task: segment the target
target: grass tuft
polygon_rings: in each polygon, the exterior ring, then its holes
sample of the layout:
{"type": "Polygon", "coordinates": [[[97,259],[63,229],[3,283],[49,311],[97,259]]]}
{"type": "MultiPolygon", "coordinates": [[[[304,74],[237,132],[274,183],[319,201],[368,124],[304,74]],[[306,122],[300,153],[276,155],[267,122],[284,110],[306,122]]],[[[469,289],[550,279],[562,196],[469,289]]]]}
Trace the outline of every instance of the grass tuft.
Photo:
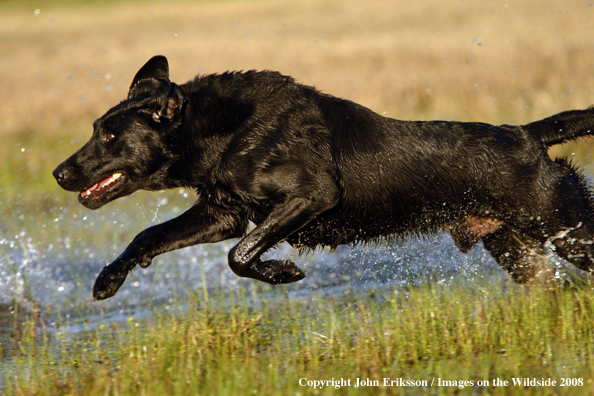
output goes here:
{"type": "Polygon", "coordinates": [[[40,326],[34,331],[42,337],[28,337],[10,347],[13,364],[3,369],[6,395],[40,395],[73,394],[79,395],[164,394],[170,395],[207,394],[227,395],[248,394],[284,395],[289,394],[336,394],[335,386],[318,389],[299,385],[309,380],[351,380],[351,386],[342,386],[340,394],[411,394],[428,393],[447,394],[459,391],[458,387],[436,387],[437,379],[473,381],[472,392],[479,394],[558,394],[582,394],[593,385],[594,325],[589,316],[594,308],[594,296],[591,290],[571,289],[551,291],[515,286],[506,291],[502,284],[478,290],[462,286],[426,285],[418,288],[383,290],[370,297],[350,292],[341,297],[327,297],[302,300],[288,297],[281,292],[274,299],[264,298],[255,290],[219,291],[213,295],[202,294],[173,307],[155,309],[149,318],[139,320],[131,316],[126,322],[106,322],[94,330],[76,334],[65,328],[51,330],[40,326]],[[583,385],[569,388],[552,387],[494,386],[494,379],[526,378],[552,378],[560,384],[561,378],[581,378],[583,385]],[[434,388],[375,386],[354,388],[358,379],[384,382],[383,378],[434,381],[434,388]],[[489,381],[489,386],[477,386],[478,381],[489,381]]]}

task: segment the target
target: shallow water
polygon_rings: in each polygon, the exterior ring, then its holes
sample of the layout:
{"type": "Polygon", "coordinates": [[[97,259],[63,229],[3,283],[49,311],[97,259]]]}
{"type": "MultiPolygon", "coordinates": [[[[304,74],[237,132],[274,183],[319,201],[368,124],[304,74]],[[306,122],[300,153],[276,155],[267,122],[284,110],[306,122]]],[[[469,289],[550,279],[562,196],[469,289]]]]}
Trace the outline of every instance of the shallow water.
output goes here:
{"type": "MultiPolygon", "coordinates": [[[[6,313],[12,312],[16,303],[22,313],[38,308],[46,315],[80,315],[98,312],[117,312],[130,307],[140,308],[144,306],[171,302],[178,296],[201,290],[206,282],[207,288],[216,285],[232,288],[241,284],[246,285],[257,281],[238,278],[227,266],[227,252],[237,241],[191,247],[157,257],[148,269],[135,268],[115,297],[101,302],[92,301],[91,295],[92,285],[101,268],[117,257],[137,232],[150,225],[174,217],[191,205],[192,197],[181,191],[172,195],[156,194],[128,197],[109,204],[99,210],[91,211],[78,205],[73,195],[73,206],[52,208],[50,214],[41,219],[33,213],[15,211],[2,213],[3,221],[0,225],[0,307],[6,313]]],[[[286,286],[287,292],[297,296],[310,294],[314,291],[334,294],[341,293],[347,289],[368,290],[380,286],[399,286],[423,281],[448,282],[455,278],[480,285],[485,275],[505,276],[481,245],[466,254],[460,254],[447,233],[423,238],[412,238],[404,242],[385,242],[379,245],[351,247],[343,246],[334,251],[319,251],[301,255],[285,243],[268,253],[267,257],[290,258],[309,274],[303,281],[286,286]]]]}

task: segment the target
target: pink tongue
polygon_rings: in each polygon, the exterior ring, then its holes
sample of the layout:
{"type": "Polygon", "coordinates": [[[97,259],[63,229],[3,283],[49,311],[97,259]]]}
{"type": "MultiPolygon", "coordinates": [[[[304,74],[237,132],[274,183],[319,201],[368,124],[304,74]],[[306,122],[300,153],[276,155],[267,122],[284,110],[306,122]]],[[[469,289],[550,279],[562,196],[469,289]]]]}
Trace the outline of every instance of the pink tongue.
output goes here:
{"type": "Polygon", "coordinates": [[[80,193],[81,196],[84,197],[88,196],[95,192],[96,193],[101,193],[102,191],[105,187],[110,185],[118,179],[121,175],[122,174],[117,173],[115,174],[107,177],[103,179],[96,183],[88,189],[80,193]]]}
{"type": "Polygon", "coordinates": [[[100,183],[99,181],[98,183],[96,183],[88,189],[80,193],[81,196],[85,197],[89,195],[95,190],[99,187],[100,183]]]}

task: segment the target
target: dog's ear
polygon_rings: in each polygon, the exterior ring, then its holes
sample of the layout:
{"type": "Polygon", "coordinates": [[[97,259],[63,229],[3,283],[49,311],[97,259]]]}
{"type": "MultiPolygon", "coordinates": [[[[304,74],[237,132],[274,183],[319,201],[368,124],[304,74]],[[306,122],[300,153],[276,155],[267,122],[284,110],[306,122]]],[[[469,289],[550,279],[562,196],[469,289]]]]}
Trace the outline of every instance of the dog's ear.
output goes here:
{"type": "Polygon", "coordinates": [[[147,95],[151,95],[165,82],[169,83],[169,73],[168,62],[165,56],[158,55],[150,59],[136,74],[130,87],[128,99],[139,96],[147,95]]]}
{"type": "Polygon", "coordinates": [[[185,92],[176,84],[171,82],[168,84],[162,84],[154,95],[157,105],[153,111],[152,116],[155,121],[160,121],[164,117],[170,120],[177,118],[180,114],[184,103],[186,100],[185,92]]]}

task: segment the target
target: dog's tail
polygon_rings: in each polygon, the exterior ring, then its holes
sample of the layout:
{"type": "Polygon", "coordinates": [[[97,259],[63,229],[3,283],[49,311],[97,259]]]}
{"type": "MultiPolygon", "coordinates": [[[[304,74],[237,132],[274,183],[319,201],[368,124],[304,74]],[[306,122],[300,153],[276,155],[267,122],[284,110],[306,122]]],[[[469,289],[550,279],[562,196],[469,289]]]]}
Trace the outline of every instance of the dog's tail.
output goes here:
{"type": "Polygon", "coordinates": [[[583,136],[594,135],[594,106],[584,110],[576,110],[563,112],[547,118],[522,126],[522,128],[538,138],[547,146],[551,146],[557,144],[583,136]]]}

